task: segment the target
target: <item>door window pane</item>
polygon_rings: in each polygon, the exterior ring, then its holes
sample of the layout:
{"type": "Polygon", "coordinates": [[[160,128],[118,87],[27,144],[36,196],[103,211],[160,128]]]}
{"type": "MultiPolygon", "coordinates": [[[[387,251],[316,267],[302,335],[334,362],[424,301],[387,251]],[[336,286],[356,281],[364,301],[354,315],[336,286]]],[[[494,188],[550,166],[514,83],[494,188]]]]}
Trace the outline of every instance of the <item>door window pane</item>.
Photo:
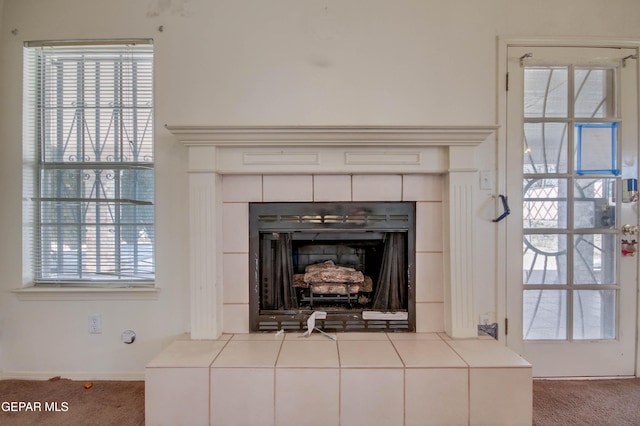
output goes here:
{"type": "Polygon", "coordinates": [[[585,234],[585,235],[574,235],[574,255],[573,280],[574,284],[616,284],[616,241],[617,239],[615,234],[585,234]]]}
{"type": "Polygon", "coordinates": [[[524,116],[527,118],[564,118],[568,116],[568,71],[567,67],[527,67],[524,71],[524,116]]]}
{"type": "Polygon", "coordinates": [[[616,335],[616,290],[579,290],[574,292],[573,297],[573,335],[575,340],[594,339],[614,339],[616,335]]]}
{"type": "Polygon", "coordinates": [[[566,235],[547,234],[541,235],[525,235],[524,239],[523,258],[523,284],[567,284],[566,269],[566,235]]]}
{"type": "Polygon", "coordinates": [[[566,123],[524,123],[524,158],[523,173],[567,173],[567,131],[568,127],[566,123]]]}
{"type": "Polygon", "coordinates": [[[615,117],[614,88],[614,69],[608,68],[601,69],[595,68],[576,68],[574,81],[575,101],[575,117],[584,118],[610,118],[615,117]]]}
{"type": "Polygon", "coordinates": [[[523,337],[527,340],[563,340],[567,338],[567,324],[566,320],[567,312],[567,292],[563,290],[525,290],[523,296],[523,337]]]}
{"type": "Polygon", "coordinates": [[[620,171],[617,162],[616,153],[618,150],[617,123],[577,123],[574,125],[575,131],[575,172],[580,175],[595,174],[599,174],[618,175],[620,171]]]}
{"type": "Polygon", "coordinates": [[[523,227],[526,229],[545,229],[543,228],[564,229],[567,225],[567,179],[524,179],[523,220],[523,227]]]}
{"type": "Polygon", "coordinates": [[[574,182],[574,228],[579,229],[590,229],[594,228],[607,229],[614,228],[616,224],[615,197],[615,191],[616,179],[612,178],[594,178],[590,179],[576,179],[574,182]]]}

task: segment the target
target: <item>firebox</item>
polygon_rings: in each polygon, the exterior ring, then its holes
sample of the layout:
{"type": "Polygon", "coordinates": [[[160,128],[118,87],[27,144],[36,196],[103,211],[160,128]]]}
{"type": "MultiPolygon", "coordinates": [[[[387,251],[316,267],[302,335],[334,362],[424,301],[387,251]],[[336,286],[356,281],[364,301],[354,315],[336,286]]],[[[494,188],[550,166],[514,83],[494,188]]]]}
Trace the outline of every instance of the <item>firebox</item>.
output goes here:
{"type": "Polygon", "coordinates": [[[316,326],[328,331],[415,331],[415,202],[359,202],[319,203],[290,202],[286,203],[249,203],[250,315],[250,331],[304,330],[309,316],[316,311],[316,326]]]}

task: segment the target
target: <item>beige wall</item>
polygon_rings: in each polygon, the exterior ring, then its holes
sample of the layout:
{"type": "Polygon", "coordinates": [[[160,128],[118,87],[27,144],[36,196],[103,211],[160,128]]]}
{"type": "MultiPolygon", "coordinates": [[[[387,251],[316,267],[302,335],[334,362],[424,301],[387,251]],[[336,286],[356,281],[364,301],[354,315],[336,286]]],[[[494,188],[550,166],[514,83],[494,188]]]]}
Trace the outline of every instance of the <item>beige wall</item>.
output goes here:
{"type": "MultiPolygon", "coordinates": [[[[7,372],[48,372],[111,376],[142,373],[143,366],[172,338],[189,329],[186,193],[186,149],[174,140],[162,125],[293,125],[297,124],[392,125],[486,125],[497,124],[497,36],[571,36],[640,38],[640,3],[636,0],[394,0],[245,0],[0,0],[0,272],[0,370],[7,372]],[[8,291],[22,284],[21,185],[21,89],[22,45],[25,40],[147,37],[154,38],[156,53],[157,285],[161,290],[156,300],[21,301],[8,291]],[[87,334],[87,315],[101,312],[105,328],[100,336],[87,334]],[[120,343],[120,333],[126,329],[134,329],[139,335],[133,346],[120,343]]],[[[501,273],[485,257],[477,262],[476,308],[478,313],[497,312],[496,277],[501,273]]],[[[485,253],[496,249],[495,227],[488,221],[496,212],[489,192],[479,202],[477,215],[487,223],[478,227],[478,238],[485,253]]],[[[490,141],[478,151],[482,170],[496,169],[496,145],[490,141]]]]}

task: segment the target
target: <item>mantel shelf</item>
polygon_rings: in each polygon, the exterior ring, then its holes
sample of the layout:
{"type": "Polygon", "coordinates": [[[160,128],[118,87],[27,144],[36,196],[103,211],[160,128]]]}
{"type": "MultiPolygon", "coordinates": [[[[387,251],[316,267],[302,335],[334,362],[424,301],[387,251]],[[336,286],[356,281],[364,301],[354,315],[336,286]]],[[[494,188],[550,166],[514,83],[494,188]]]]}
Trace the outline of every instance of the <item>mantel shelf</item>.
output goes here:
{"type": "Polygon", "coordinates": [[[186,125],[165,125],[166,129],[178,138],[185,146],[228,146],[232,147],[251,146],[269,147],[298,146],[405,146],[411,147],[438,146],[477,146],[497,131],[498,125],[480,126],[208,126],[186,125]]]}

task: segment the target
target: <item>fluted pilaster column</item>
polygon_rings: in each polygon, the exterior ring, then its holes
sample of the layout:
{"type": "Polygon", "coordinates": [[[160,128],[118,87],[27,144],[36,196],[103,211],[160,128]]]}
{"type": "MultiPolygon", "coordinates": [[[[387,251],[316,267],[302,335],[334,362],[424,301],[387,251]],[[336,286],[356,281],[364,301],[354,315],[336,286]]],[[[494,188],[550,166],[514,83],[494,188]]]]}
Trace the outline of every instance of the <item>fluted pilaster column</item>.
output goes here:
{"type": "Polygon", "coordinates": [[[215,171],[215,147],[195,147],[190,149],[189,156],[189,231],[190,269],[191,339],[214,339],[222,335],[222,304],[221,255],[222,249],[220,176],[215,171]]]}
{"type": "Polygon", "coordinates": [[[445,330],[449,336],[457,338],[477,337],[477,324],[475,318],[474,293],[474,237],[475,195],[478,189],[478,177],[474,159],[474,147],[450,147],[449,156],[449,163],[450,167],[447,179],[447,190],[445,196],[445,213],[446,229],[444,246],[446,263],[445,268],[445,330]]]}

